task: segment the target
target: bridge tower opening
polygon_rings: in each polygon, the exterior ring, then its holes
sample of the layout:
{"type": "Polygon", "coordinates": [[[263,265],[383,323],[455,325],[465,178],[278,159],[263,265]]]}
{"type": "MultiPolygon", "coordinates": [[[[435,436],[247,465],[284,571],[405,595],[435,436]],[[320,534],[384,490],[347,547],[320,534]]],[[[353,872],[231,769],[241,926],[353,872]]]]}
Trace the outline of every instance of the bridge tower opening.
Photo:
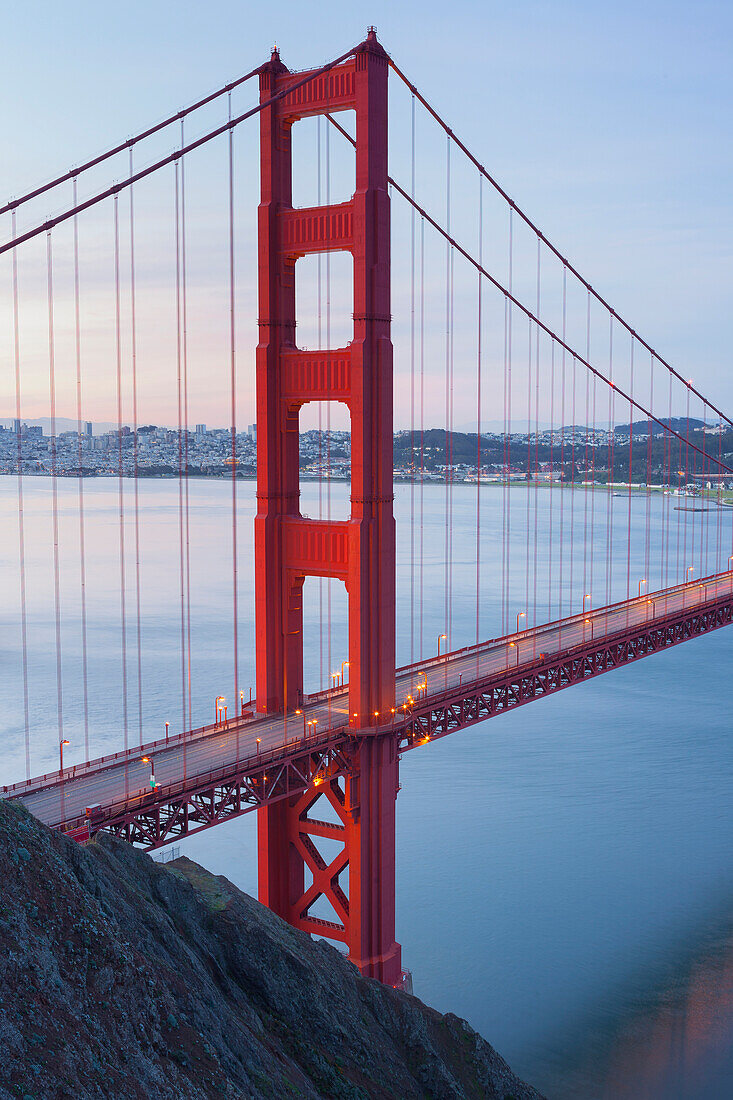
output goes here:
{"type": "Polygon", "coordinates": [[[303,689],[303,584],[306,576],[337,578],[345,582],[349,604],[349,724],[353,733],[346,780],[326,779],[323,786],[258,810],[259,899],[297,928],[342,940],[362,973],[396,985],[401,977],[401,949],[395,941],[395,803],[398,785],[397,742],[389,730],[395,693],[395,531],[393,511],[393,376],[390,325],[390,203],[387,185],[387,57],[372,30],[353,56],[287,94],[288,87],[308,74],[290,74],[276,51],[260,71],[260,101],[281,96],[261,112],[261,201],[258,214],[259,341],[256,354],[258,507],[255,528],[257,707],[265,713],[292,713],[301,706],[303,689]],[[307,401],[344,401],[351,417],[351,497],[348,521],[306,520],[299,511],[299,410],[307,401]],[[349,202],[298,210],[292,207],[291,130],[300,118],[347,110],[356,112],[355,192],[349,202]],[[354,264],[353,338],[346,348],[306,351],[296,345],[295,266],[299,256],[335,250],[350,250],[354,264]],[[343,853],[327,865],[311,838],[319,835],[344,842],[343,853]],[[311,915],[310,908],[319,897],[327,898],[338,919],[330,922],[311,915]],[[316,802],[327,797],[338,823],[318,821],[316,802]],[[348,864],[348,898],[342,886],[348,864]],[[313,878],[306,891],[306,868],[313,878]]]}

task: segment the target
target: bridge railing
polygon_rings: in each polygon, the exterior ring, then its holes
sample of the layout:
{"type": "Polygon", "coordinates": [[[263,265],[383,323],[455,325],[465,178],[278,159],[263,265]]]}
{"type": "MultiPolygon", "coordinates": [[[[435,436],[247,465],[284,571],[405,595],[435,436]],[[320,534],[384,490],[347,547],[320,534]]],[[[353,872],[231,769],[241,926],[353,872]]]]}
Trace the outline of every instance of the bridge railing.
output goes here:
{"type": "Polygon", "coordinates": [[[57,770],[0,787],[0,796],[6,797],[37,790],[51,783],[76,778],[112,767],[127,759],[133,759],[141,754],[148,755],[176,745],[187,743],[218,733],[234,730],[265,717],[254,715],[237,716],[224,722],[205,725],[124,750],[98,757],[72,765],[62,771],[57,770]]]}
{"type": "MultiPolygon", "coordinates": [[[[676,594],[701,588],[706,589],[710,584],[728,581],[733,592],[733,570],[727,570],[714,574],[617,602],[523,630],[450,651],[446,654],[400,667],[397,671],[397,676],[443,666],[454,661],[474,654],[478,656],[495,647],[523,640],[580,623],[588,619],[595,620],[635,606],[667,600],[676,594]]],[[[250,723],[254,723],[266,717],[254,714],[248,717],[237,716],[222,723],[205,725],[192,730],[74,765],[61,772],[56,771],[1,787],[0,796],[5,797],[17,796],[113,767],[142,753],[148,755],[177,744],[187,743],[219,733],[234,731],[250,723]]],[[[313,704],[343,692],[345,688],[339,687],[308,695],[306,705],[313,704]]]]}
{"type": "MultiPolygon", "coordinates": [[[[147,808],[153,809],[157,805],[169,802],[180,796],[208,788],[240,776],[254,777],[273,765],[281,766],[304,754],[323,751],[341,745],[348,735],[347,727],[338,727],[310,737],[294,738],[273,749],[253,754],[242,760],[187,777],[172,783],[157,786],[154,790],[144,789],[106,804],[102,809],[101,816],[92,823],[95,827],[104,828],[104,823],[147,808]]],[[[66,819],[59,825],[63,833],[73,833],[89,824],[89,817],[85,814],[66,819]]]]}

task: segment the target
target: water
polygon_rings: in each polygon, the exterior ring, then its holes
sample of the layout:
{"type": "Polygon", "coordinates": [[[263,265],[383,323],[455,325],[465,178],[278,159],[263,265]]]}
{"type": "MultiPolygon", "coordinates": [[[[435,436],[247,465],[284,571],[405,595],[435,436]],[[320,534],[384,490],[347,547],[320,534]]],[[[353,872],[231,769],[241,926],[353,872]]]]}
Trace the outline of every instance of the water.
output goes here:
{"type": "MultiPolygon", "coordinates": [[[[733,1094],[733,882],[731,870],[733,753],[727,700],[733,631],[722,630],[404,755],[398,804],[398,935],[419,996],[438,1009],[464,1015],[524,1076],[554,1100],[713,1100],[733,1094]]],[[[512,489],[510,600],[504,618],[526,608],[529,620],[572,607],[587,586],[597,606],[604,602],[607,494],[593,494],[595,573],[581,547],[589,500],[583,493],[539,492],[537,596],[534,600],[534,513],[526,545],[526,489],[512,489]],[[567,538],[561,552],[558,540],[560,498],[575,524],[573,579],[567,538]],[[553,518],[553,561],[548,553],[550,510],[553,518]],[[523,560],[529,550],[530,585],[523,560]]],[[[174,481],[141,482],[142,732],[147,740],[182,721],[178,493],[174,481]]],[[[233,691],[229,485],[191,481],[192,718],[208,721],[215,695],[233,691]]],[[[89,643],[89,738],[93,755],[123,742],[117,503],[114,481],[86,481],[89,643]]],[[[31,768],[34,774],[55,765],[58,748],[49,481],[26,479],[31,768]]],[[[410,561],[420,557],[420,532],[409,527],[411,486],[397,486],[399,660],[431,652],[447,621],[444,599],[444,489],[430,484],[424,488],[423,609],[419,581],[410,586],[410,561]]],[[[0,731],[3,747],[2,783],[25,775],[21,666],[19,655],[16,498],[14,480],[0,477],[0,731]]],[[[84,757],[76,481],[59,483],[64,736],[69,738],[68,763],[84,757]]],[[[454,495],[452,645],[470,642],[475,634],[475,487],[457,486],[454,495]]],[[[181,851],[256,893],[256,839],[254,814],[180,842],[181,851]]],[[[481,634],[497,634],[502,626],[502,493],[487,486],[481,495],[481,634]]],[[[311,579],[305,584],[307,675],[311,688],[345,657],[346,601],[336,585],[331,592],[332,629],[321,659],[317,609],[328,606],[328,586],[311,579]]],[[[253,678],[252,482],[240,485],[240,680],[246,691],[253,678]]],[[[646,557],[646,530],[652,547],[661,545],[670,498],[632,502],[631,584],[650,573],[651,588],[659,585],[658,556],[646,557]]],[[[129,743],[139,738],[134,533],[129,518],[126,524],[127,702],[129,743]]],[[[681,550],[699,571],[726,563],[731,520],[713,513],[698,517],[681,550]]],[[[626,500],[615,499],[613,544],[622,550],[609,585],[613,596],[626,594],[626,500]]],[[[318,515],[318,485],[303,486],[303,512],[318,515]]],[[[332,515],[344,515],[346,488],[332,486],[332,515]]],[[[672,514],[672,550],[679,514],[672,514]]]]}

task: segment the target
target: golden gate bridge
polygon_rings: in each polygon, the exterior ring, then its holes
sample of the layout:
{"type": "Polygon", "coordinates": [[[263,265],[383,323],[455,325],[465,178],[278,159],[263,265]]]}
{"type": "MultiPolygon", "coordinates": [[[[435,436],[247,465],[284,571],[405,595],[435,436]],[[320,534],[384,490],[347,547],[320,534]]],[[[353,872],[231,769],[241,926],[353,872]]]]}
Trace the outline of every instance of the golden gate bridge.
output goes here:
{"type": "Polygon", "coordinates": [[[395,930],[395,829],[400,757],[403,752],[728,624],[733,616],[733,511],[725,508],[723,434],[733,424],[615,311],[514,202],[370,32],[364,42],[317,69],[291,73],[275,48],[269,62],[0,209],[9,231],[0,248],[10,274],[10,357],[15,375],[19,610],[26,776],[0,789],[2,796],[19,799],[44,822],[83,842],[103,828],[149,849],[257,809],[260,899],[295,927],[341,941],[362,973],[399,986],[403,971],[395,930]],[[232,653],[230,702],[217,695],[212,723],[194,727],[191,606],[189,415],[194,326],[190,204],[198,186],[214,206],[211,162],[197,185],[192,179],[197,156],[209,146],[219,150],[226,248],[225,275],[217,289],[224,329],[200,357],[206,373],[216,359],[228,384],[231,497],[232,653]],[[156,356],[142,351],[146,292],[141,257],[141,205],[150,200],[155,250],[158,180],[172,188],[172,361],[177,411],[180,726],[154,741],[144,734],[139,444],[147,372],[156,376],[156,356]],[[100,323],[106,330],[115,381],[119,577],[121,689],[119,750],[93,758],[90,750],[83,433],[85,392],[95,389],[86,351],[100,323]],[[259,119],[260,202],[257,220],[258,329],[256,354],[257,506],[255,525],[256,690],[245,700],[241,674],[239,549],[241,541],[237,438],[240,362],[234,135],[259,119]],[[41,357],[48,380],[57,722],[43,737],[61,751],[59,770],[33,775],[29,702],[28,583],[24,505],[23,394],[41,357]],[[63,767],[65,686],[56,420],[62,374],[75,401],[78,443],[79,607],[73,621],[81,636],[85,761],[63,767]],[[328,471],[330,407],[336,401],[348,410],[351,443],[349,516],[333,519],[329,486],[319,482],[320,516],[301,514],[300,430],[302,409],[311,403],[327,410],[323,464],[328,471]],[[454,624],[468,597],[455,589],[455,420],[467,364],[476,424],[475,499],[475,635],[462,640],[454,624]],[[309,576],[328,586],[327,631],[332,581],[344,584],[348,599],[348,653],[327,684],[305,691],[303,590],[309,576]],[[396,573],[393,456],[394,393],[403,370],[410,438],[409,532],[409,662],[399,666],[395,633],[396,573]],[[425,415],[444,416],[444,582],[440,592],[424,580],[425,415]],[[494,414],[503,386],[501,533],[487,542],[484,412],[489,401],[494,414]],[[305,118],[318,119],[318,197],[313,206],[294,206],[293,133],[305,118]],[[354,261],[351,338],[341,347],[331,341],[330,258],[341,252],[354,261]],[[318,256],[317,349],[298,345],[298,261],[318,256]],[[85,237],[99,275],[105,233],[109,310],[103,321],[84,313],[81,250],[85,237]],[[549,413],[551,469],[563,470],[563,483],[551,497],[547,530],[538,487],[540,423],[549,413]],[[353,194],[332,203],[329,157],[331,134],[353,158],[353,194]],[[409,133],[392,139],[407,176],[390,173],[390,80],[406,98],[409,133]],[[674,510],[672,491],[708,482],[714,521],[674,510]],[[24,269],[29,283],[44,274],[46,352],[32,345],[41,323],[32,305],[24,310],[24,269]],[[173,151],[136,168],[137,147],[177,126],[181,137],[173,151]],[[185,120],[222,101],[228,117],[195,138],[186,137],[185,120]],[[80,183],[122,158],[125,176],[80,194],[80,183]],[[396,261],[410,290],[404,317],[393,313],[392,274],[396,261]],[[497,635],[487,639],[484,625],[487,584],[501,604],[497,635]],[[631,510],[641,509],[643,578],[636,578],[631,510]],[[438,140],[419,169],[419,112],[438,140]],[[125,409],[132,412],[133,489],[126,485],[125,409]],[[259,103],[235,113],[232,99],[257,79],[259,103]],[[395,199],[408,215],[399,250],[391,217],[395,199]],[[50,195],[62,205],[55,215],[36,220],[32,211],[50,195]],[[442,615],[440,633],[426,637],[427,603],[442,615]],[[132,737],[129,683],[136,684],[138,737],[132,737]],[[629,465],[620,485],[615,447],[629,465]],[[524,474],[513,486],[509,474],[520,458],[524,474]],[[599,468],[598,434],[605,436],[604,469],[599,468]],[[393,366],[393,325],[402,340],[393,366]],[[338,854],[324,853],[323,840],[337,842],[338,854]],[[624,451],[616,428],[629,423],[624,451]],[[437,386],[436,346],[443,376],[437,386]]]}

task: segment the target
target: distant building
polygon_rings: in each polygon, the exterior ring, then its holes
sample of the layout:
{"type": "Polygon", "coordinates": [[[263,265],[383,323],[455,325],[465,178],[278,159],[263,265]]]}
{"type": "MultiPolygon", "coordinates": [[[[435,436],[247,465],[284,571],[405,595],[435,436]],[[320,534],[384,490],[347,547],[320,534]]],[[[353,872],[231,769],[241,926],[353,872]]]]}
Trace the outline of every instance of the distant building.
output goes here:
{"type": "Polygon", "coordinates": [[[39,424],[34,426],[27,426],[25,429],[25,434],[27,438],[33,438],[38,439],[43,437],[43,429],[39,424]]]}
{"type": "Polygon", "coordinates": [[[196,424],[195,429],[195,435],[200,438],[206,436],[206,425],[202,423],[196,424]]]}
{"type": "Polygon", "coordinates": [[[85,436],[89,437],[93,437],[92,422],[85,422],[84,428],[84,432],[85,436]]]}
{"type": "Polygon", "coordinates": [[[256,423],[248,426],[247,433],[252,440],[256,442],[257,434],[257,428],[256,423]]]}

